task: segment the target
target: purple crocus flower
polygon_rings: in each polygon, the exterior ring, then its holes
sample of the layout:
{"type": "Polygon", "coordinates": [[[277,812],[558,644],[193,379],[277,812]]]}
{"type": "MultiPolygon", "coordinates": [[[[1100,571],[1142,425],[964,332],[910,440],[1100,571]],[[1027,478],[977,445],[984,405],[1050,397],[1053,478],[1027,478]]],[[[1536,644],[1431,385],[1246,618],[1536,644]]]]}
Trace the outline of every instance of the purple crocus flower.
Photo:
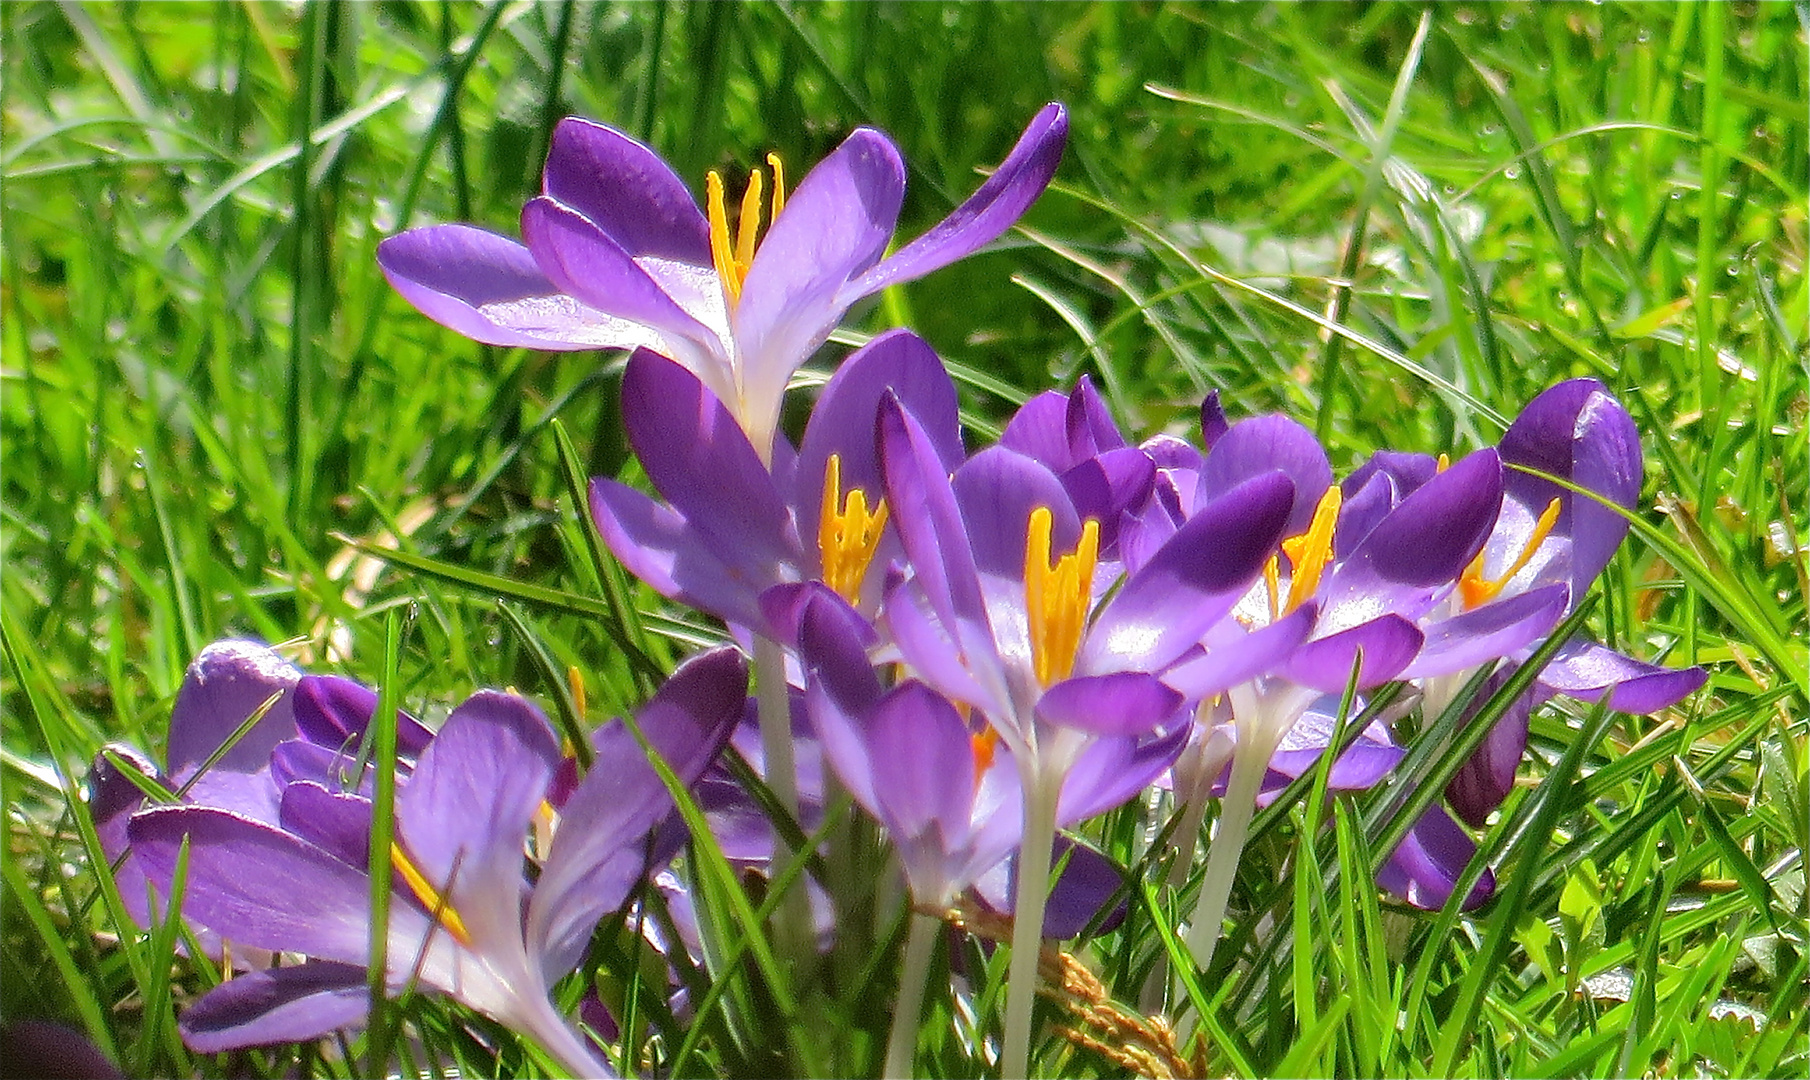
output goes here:
{"type": "Polygon", "coordinates": [[[1292,483],[1280,473],[1256,478],[1205,506],[1105,602],[1094,605],[1100,523],[1082,519],[1059,477],[1043,464],[1003,446],[981,452],[948,476],[919,422],[891,399],[879,413],[882,466],[889,505],[917,508],[895,519],[911,570],[886,596],[885,619],[900,654],[925,684],[983,714],[1015,761],[1024,791],[1024,842],[1002,1066],[1008,1076],[1026,1068],[1036,949],[1061,782],[1093,739],[1153,733],[1179,719],[1184,697],[1161,678],[1248,589],[1281,536],[1293,495],[1292,483]]]}
{"type": "MultiPolygon", "coordinates": [[[[378,700],[372,690],[337,676],[306,675],[267,646],[257,642],[228,639],[208,645],[187,668],[171,715],[164,770],[131,747],[111,743],[96,759],[90,777],[90,808],[104,855],[116,867],[115,878],[126,912],[142,926],[152,922],[146,878],[128,842],[127,823],[147,802],[142,789],[122,772],[128,768],[189,803],[225,808],[271,825],[278,821],[282,786],[291,779],[308,778],[324,783],[353,761],[378,700]],[[266,711],[230,746],[225,745],[262,707],[266,711]]],[[[399,767],[405,772],[433,735],[414,718],[398,713],[399,767]]],[[[198,939],[210,954],[221,955],[217,937],[204,932],[198,939]]],[[[257,960],[241,951],[232,960],[257,960]]]]}
{"type": "Polygon", "coordinates": [[[906,174],[898,150],[883,133],[860,127],[787,195],[776,157],[770,229],[760,241],[762,174],[752,175],[732,244],[721,179],[711,174],[706,215],[682,181],[652,150],[613,128],[571,117],[555,126],[540,195],[524,207],[521,224],[525,245],[479,228],[455,224],[410,230],[380,244],[378,261],[394,288],[429,317],[471,338],[491,344],[561,350],[646,347],[673,358],[695,374],[730,410],[763,461],[768,459],[786,383],[855,302],[889,286],[912,280],[967,256],[998,237],[1020,217],[1051,180],[1065,145],[1068,123],[1064,107],[1052,103],[1037,114],[1001,165],[966,202],[921,237],[885,258],[902,202],[906,174]]]}
{"type": "MultiPolygon", "coordinates": [[[[565,802],[549,852],[532,887],[524,875],[524,846],[532,824],[541,816],[561,758],[558,739],[540,709],[517,695],[482,690],[455,709],[397,794],[387,948],[391,991],[413,984],[446,994],[536,1040],[577,1076],[610,1073],[547,1000],[548,987],[579,962],[597,919],[619,906],[648,867],[642,840],[672,809],[671,797],[630,732],[618,722],[597,732],[595,764],[565,802]]],[[[363,1021],[368,1005],[365,970],[372,930],[368,849],[372,807],[369,799],[309,780],[285,786],[276,825],[225,808],[188,805],[156,806],[132,817],[128,834],[149,878],[167,890],[185,842],[188,858],[184,916],[236,941],[311,958],[303,964],[253,973],[222,984],[185,1012],[180,1024],[186,1042],[200,1052],[310,1039],[363,1021]]],[[[639,729],[683,781],[695,780],[716,754],[745,705],[747,670],[739,654],[723,648],[684,664],[639,714],[639,729]]]]}
{"type": "MultiPolygon", "coordinates": [[[[1023,832],[1023,788],[1020,773],[997,733],[982,720],[978,727],[946,697],[914,678],[885,689],[868,658],[878,636],[871,625],[840,598],[819,584],[801,606],[799,647],[809,674],[807,705],[825,757],[851,796],[886,828],[918,905],[941,910],[955,905],[965,892],[1020,845],[1023,832]]],[[[1147,787],[1166,769],[1186,737],[1186,728],[1178,726],[1158,735],[1101,736],[1088,746],[1064,777],[1056,812],[1056,827],[1072,825],[1116,807],[1147,787]]],[[[1065,914],[1083,908],[1089,917],[1109,891],[1065,905],[1065,914]]],[[[1080,927],[1070,918],[1058,920],[1051,936],[1072,936],[1080,927]]],[[[1092,854],[1084,850],[1077,857],[1087,862],[1092,854]]]]}
{"type": "Polygon", "coordinates": [[[877,604],[881,575],[866,573],[876,559],[884,566],[897,547],[887,523],[874,430],[880,399],[890,393],[904,403],[925,427],[943,469],[951,469],[963,458],[955,389],[939,358],[921,338],[897,329],[874,339],[843,362],[818,398],[797,453],[780,437],[769,469],[725,404],[693,373],[645,349],[633,354],[624,373],[622,404],[628,439],[666,505],[616,481],[601,477],[591,482],[591,509],[600,534],[624,565],[659,592],[735,624],[768,633],[760,595],[775,585],[821,579],[870,612],[877,604]]]}

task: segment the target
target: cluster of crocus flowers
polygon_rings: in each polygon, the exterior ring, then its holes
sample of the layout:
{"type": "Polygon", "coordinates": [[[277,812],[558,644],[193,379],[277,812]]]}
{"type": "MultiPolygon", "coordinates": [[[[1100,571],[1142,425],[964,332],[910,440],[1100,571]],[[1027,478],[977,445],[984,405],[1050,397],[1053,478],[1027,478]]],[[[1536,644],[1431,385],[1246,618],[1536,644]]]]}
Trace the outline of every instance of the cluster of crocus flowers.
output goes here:
{"type": "MultiPolygon", "coordinates": [[[[1066,139],[1066,113],[1054,104],[1039,112],[994,174],[942,223],[887,257],[905,176],[896,148],[879,132],[858,130],[789,192],[777,158],[751,176],[733,228],[723,180],[709,177],[703,206],[651,150],[607,126],[571,119],[557,126],[541,192],[522,212],[522,243],[466,224],[413,229],[381,245],[384,274],[422,312],[462,334],[497,346],[624,350],[623,425],[653,493],[606,476],[591,482],[589,515],[610,552],[658,594],[717,618],[755,662],[755,702],[739,652],[725,647],[683,665],[640,713],[639,731],[694,795],[725,856],[747,866],[779,863],[784,846],[715,755],[731,739],[807,834],[837,789],[880,825],[914,909],[886,1075],[908,1074],[938,913],[975,904],[1014,918],[999,1070],[1026,1074],[1040,941],[1104,922],[1124,870],[1059,834],[1166,783],[1180,819],[1175,885],[1191,877],[1207,800],[1221,800],[1188,939],[1201,966],[1211,958],[1254,806],[1327,752],[1342,694],[1406,683],[1405,706],[1437,714],[1475,672],[1503,681],[1573,608],[1620,544],[1642,477],[1638,436],[1620,403],[1591,379],[1562,383],[1533,400],[1496,445],[1449,460],[1383,450],[1340,481],[1312,433],[1282,415],[1228,420],[1214,396],[1203,406],[1199,445],[1169,433],[1131,444],[1089,382],[1032,397],[993,446],[971,452],[962,439],[956,388],[930,345],[904,328],[881,334],[843,360],[819,392],[796,445],[779,424],[786,386],[856,300],[975,252],[1008,229],[1051,181],[1066,139]]],[[[98,763],[94,810],[138,919],[186,873],[184,913],[206,944],[259,962],[186,1013],[183,1033],[199,1049],[305,1039],[361,1021],[370,1002],[372,782],[358,755],[377,697],[354,683],[301,674],[259,647],[223,643],[202,656],[176,709],[167,771],[118,750],[98,763]],[[172,798],[155,806],[141,792],[158,782],[172,798]]],[[[674,850],[648,838],[673,807],[671,795],[621,726],[598,732],[593,769],[571,784],[546,719],[523,697],[482,691],[434,731],[401,716],[385,986],[441,991],[536,1040],[568,1069],[594,1073],[605,1064],[548,999],[549,986],[580,964],[592,929],[674,850]]],[[[1476,851],[1471,834],[1509,793],[1536,701],[1558,692],[1636,712],[1669,707],[1703,683],[1701,669],[1661,669],[1583,641],[1565,643],[1384,866],[1378,884],[1422,907],[1446,904],[1476,851]]],[[[1330,768],[1333,787],[1383,783],[1403,755],[1387,722],[1369,725],[1330,768]]],[[[820,917],[792,945],[834,947],[839,928],[820,917]]],[[[1460,903],[1484,904],[1494,886],[1486,872],[1460,903]]]]}

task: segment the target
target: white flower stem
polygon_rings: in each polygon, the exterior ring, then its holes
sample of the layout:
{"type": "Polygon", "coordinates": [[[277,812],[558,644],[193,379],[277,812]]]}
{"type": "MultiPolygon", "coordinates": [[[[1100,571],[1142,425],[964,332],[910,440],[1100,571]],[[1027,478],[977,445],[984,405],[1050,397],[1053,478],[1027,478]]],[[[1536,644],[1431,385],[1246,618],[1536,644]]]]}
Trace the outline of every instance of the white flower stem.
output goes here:
{"type": "Polygon", "coordinates": [[[1032,1019],[1038,986],[1038,969],[1042,940],[1041,932],[1047,900],[1060,778],[1045,778],[1028,769],[1024,778],[1024,832],[1019,858],[1000,1074],[1004,1078],[1028,1077],[1032,1019]]]}
{"type": "Polygon", "coordinates": [[[883,1076],[887,1080],[904,1080],[912,1076],[919,1023],[926,991],[929,967],[942,922],[933,917],[913,911],[910,918],[899,985],[899,995],[888,1040],[883,1076]]]}
{"type": "Polygon", "coordinates": [[[1186,940],[1196,967],[1207,969],[1218,943],[1230,893],[1255,811],[1255,799],[1276,740],[1263,732],[1250,732],[1257,737],[1248,739],[1242,727],[1225,798],[1208,853],[1208,860],[1186,940]]]}

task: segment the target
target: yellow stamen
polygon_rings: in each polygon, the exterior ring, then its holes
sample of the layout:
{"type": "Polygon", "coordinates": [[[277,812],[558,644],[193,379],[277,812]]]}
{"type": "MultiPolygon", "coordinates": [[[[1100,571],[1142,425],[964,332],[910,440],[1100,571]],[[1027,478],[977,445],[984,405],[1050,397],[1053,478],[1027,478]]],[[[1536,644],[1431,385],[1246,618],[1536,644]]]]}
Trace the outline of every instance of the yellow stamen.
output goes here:
{"type": "Polygon", "coordinates": [[[1334,531],[1342,499],[1341,489],[1335,485],[1329,487],[1320,499],[1309,527],[1304,533],[1283,540],[1280,546],[1291,562],[1291,578],[1288,598],[1282,614],[1291,613],[1316,592],[1324,569],[1332,561],[1334,531]]]}
{"type": "Polygon", "coordinates": [[[1503,589],[1531,560],[1535,552],[1554,527],[1560,514],[1560,499],[1555,497],[1549,503],[1537,520],[1527,542],[1505,573],[1492,580],[1484,577],[1485,552],[1480,550],[1461,576],[1459,586],[1463,606],[1467,610],[1477,607],[1495,598],[1503,589]]]}
{"type": "MultiPolygon", "coordinates": [[[[569,686],[576,714],[581,720],[588,714],[585,688],[579,668],[575,665],[569,665],[567,673],[569,686]]],[[[563,751],[568,756],[572,756],[572,750],[567,739],[568,744],[563,751]]]]}
{"type": "Polygon", "coordinates": [[[878,500],[871,512],[867,506],[866,492],[859,488],[849,491],[844,501],[841,490],[839,455],[831,454],[826,464],[821,505],[818,541],[824,582],[852,605],[856,602],[867,570],[875,553],[889,515],[884,499],[878,500]]]}
{"type": "Polygon", "coordinates": [[[765,159],[772,170],[773,176],[772,210],[769,224],[776,222],[784,206],[785,197],[784,171],[781,159],[777,153],[769,153],[765,159]]]}
{"type": "Polygon", "coordinates": [[[710,242],[713,261],[731,307],[739,301],[743,274],[736,261],[729,235],[723,183],[720,175],[713,170],[707,174],[707,206],[710,242]]]}
{"type": "Polygon", "coordinates": [[[752,264],[761,221],[763,176],[757,168],[751,171],[748,183],[743,196],[738,221],[738,233],[736,249],[736,261],[741,269],[744,280],[748,267],[752,264]]]}
{"type": "Polygon", "coordinates": [[[1272,621],[1280,617],[1279,556],[1273,555],[1266,561],[1263,572],[1268,593],[1270,616],[1272,621]]]}
{"type": "MultiPolygon", "coordinates": [[[[764,178],[759,169],[753,169],[741,202],[736,234],[732,239],[728,222],[724,184],[720,174],[713,170],[706,175],[707,212],[712,260],[721,281],[730,307],[734,308],[738,303],[760,239],[764,178]]],[[[777,219],[785,204],[784,173],[778,154],[769,154],[766,159],[773,170],[773,191],[769,224],[777,219]]]]}
{"type": "Polygon", "coordinates": [[[1443,452],[1438,455],[1436,463],[1436,474],[1445,472],[1450,464],[1449,456],[1443,452]]]}
{"type": "Polygon", "coordinates": [[[448,901],[412,861],[398,842],[392,841],[390,850],[392,866],[403,878],[419,902],[462,944],[469,946],[471,942],[470,936],[457,912],[448,901]]]}
{"type": "Polygon", "coordinates": [[[1094,519],[1085,520],[1076,550],[1059,558],[1053,566],[1049,563],[1053,516],[1048,507],[1037,507],[1029,517],[1025,563],[1026,602],[1034,671],[1039,683],[1046,687],[1067,678],[1072,670],[1090,605],[1092,580],[1097,559],[1099,527],[1094,519]]]}

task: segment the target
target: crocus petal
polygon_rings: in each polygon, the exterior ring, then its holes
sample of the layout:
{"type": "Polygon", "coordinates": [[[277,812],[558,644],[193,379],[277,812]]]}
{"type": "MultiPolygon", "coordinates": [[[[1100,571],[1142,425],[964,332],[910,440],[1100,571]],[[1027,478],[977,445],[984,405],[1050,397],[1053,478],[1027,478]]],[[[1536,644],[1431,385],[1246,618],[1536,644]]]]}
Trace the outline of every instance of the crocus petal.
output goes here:
{"type": "Polygon", "coordinates": [[[1538,680],[1550,689],[1582,700],[1597,701],[1607,693],[1607,706],[1617,711],[1635,714],[1653,713],[1682,701],[1706,682],[1709,674],[1701,667],[1671,669],[1642,662],[1605,647],[1579,639],[1564,644],[1541,673],[1538,680]]]}
{"type": "MultiPolygon", "coordinates": [[[[1495,451],[1486,449],[1469,454],[1402,500],[1371,531],[1321,588],[1322,610],[1329,622],[1341,628],[1352,623],[1341,611],[1348,603],[1363,608],[1391,585],[1427,591],[1420,603],[1430,604],[1433,591],[1456,580],[1488,538],[1501,506],[1502,470],[1495,451]]],[[[1425,611],[1405,594],[1393,603],[1396,613],[1415,619],[1425,611]]]]}
{"type": "Polygon", "coordinates": [[[1071,678],[1051,686],[1036,703],[1037,714],[1044,722],[1104,736],[1143,735],[1174,718],[1183,701],[1183,697],[1153,675],[1142,672],[1126,671],[1102,675],[1071,678]]]}
{"type": "MultiPolygon", "coordinates": [[[[1497,719],[1479,747],[1464,763],[1448,784],[1445,794],[1457,816],[1471,825],[1481,827],[1493,811],[1502,804],[1513,789],[1516,773],[1524,755],[1532,709],[1545,695],[1537,689],[1516,698],[1497,719]]],[[[1473,706],[1473,711],[1510,679],[1514,665],[1505,665],[1489,677],[1473,706]]],[[[1467,717],[1466,724],[1475,722],[1474,718],[1467,717]]]]}
{"type": "Polygon", "coordinates": [[[915,578],[896,585],[887,595],[883,616],[892,640],[912,670],[945,695],[992,715],[1008,716],[1012,707],[995,645],[990,638],[982,638],[985,628],[969,633],[965,639],[957,640],[963,624],[957,624],[955,633],[934,613],[930,600],[915,578]],[[990,674],[984,683],[968,665],[972,658],[990,674]]]}
{"type": "Polygon", "coordinates": [[[1061,475],[1061,481],[1081,518],[1099,521],[1101,528],[1101,550],[1112,549],[1117,542],[1122,518],[1144,506],[1153,492],[1157,476],[1157,466],[1143,450],[1129,447],[1108,451],[1084,461],[1061,475]]]}
{"type": "MultiPolygon", "coordinates": [[[[1299,777],[1315,766],[1331,742],[1336,723],[1339,700],[1329,696],[1314,703],[1285,733],[1269,763],[1269,768],[1286,779],[1299,777]]],[[[1387,727],[1375,721],[1362,731],[1329,769],[1329,787],[1341,790],[1362,790],[1380,781],[1405,756],[1405,751],[1390,740],[1387,727]]]]}
{"type": "Polygon", "coordinates": [[[145,799],[142,789],[127,776],[124,770],[130,769],[144,778],[158,781],[169,791],[174,787],[145,756],[129,746],[111,743],[95,758],[89,777],[89,809],[103,853],[110,862],[116,864],[114,879],[126,911],[141,926],[148,925],[150,918],[145,876],[130,848],[127,829],[130,818],[143,806],[145,799]],[[112,757],[117,757],[121,764],[115,765],[112,757]]]}
{"type": "Polygon", "coordinates": [[[228,640],[209,644],[188,667],[171,716],[167,753],[168,771],[174,776],[192,771],[208,759],[274,694],[277,698],[263,717],[216,762],[212,768],[244,773],[262,769],[273,747],[281,740],[292,737],[296,728],[289,695],[302,673],[266,646],[252,641],[228,640]]]}
{"type": "Polygon", "coordinates": [[[1033,510],[1042,507],[1052,511],[1050,552],[1054,557],[1073,551],[1080,538],[1081,522],[1060,480],[1049,469],[1034,460],[998,446],[978,452],[957,470],[950,480],[978,571],[1021,582],[1025,579],[1027,526],[1033,510]]]}
{"type": "MultiPolygon", "coordinates": [[[[173,877],[178,851],[186,838],[190,846],[183,915],[236,942],[264,949],[304,953],[315,958],[359,965],[368,959],[371,920],[369,876],[322,849],[280,829],[223,810],[189,805],[150,808],[132,817],[129,838],[150,879],[166,894],[173,877]]],[[[427,913],[411,904],[393,904],[389,915],[392,940],[423,942],[431,929],[427,913]]]]}
{"type": "Polygon", "coordinates": [[[1364,483],[1354,484],[1349,477],[1342,486],[1344,494],[1334,534],[1334,556],[1339,559],[1348,558],[1370,532],[1390,511],[1400,496],[1393,481],[1389,476],[1373,472],[1364,483]]]}
{"type": "Polygon", "coordinates": [[[923,895],[932,885],[921,880],[932,867],[943,867],[946,853],[965,842],[975,794],[975,762],[969,729],[949,701],[915,680],[903,683],[878,703],[866,725],[876,817],[891,831],[906,861],[906,872],[921,900],[932,901],[943,897],[923,895]]]}
{"type": "MultiPolygon", "coordinates": [[[[305,739],[325,747],[356,750],[356,740],[362,738],[376,710],[379,696],[374,689],[339,676],[305,675],[296,684],[293,707],[297,730],[305,739]]],[[[399,754],[411,758],[419,755],[432,739],[432,732],[413,717],[399,710],[397,717],[397,746],[399,754]]]]}
{"type": "Polygon", "coordinates": [[[956,389],[941,361],[925,341],[902,328],[880,335],[845,359],[818,397],[799,447],[794,499],[800,537],[808,547],[815,544],[821,516],[824,473],[831,454],[838,456],[843,500],[853,490],[864,490],[870,509],[882,499],[884,491],[875,432],[880,399],[889,391],[918,420],[946,471],[953,471],[963,458],[956,389]]]}
{"type": "Polygon", "coordinates": [[[1419,652],[1424,639],[1422,632],[1411,621],[1395,615],[1385,615],[1355,627],[1313,640],[1294,651],[1283,666],[1283,672],[1289,680],[1325,693],[1342,693],[1362,655],[1357,684],[1360,689],[1370,688],[1397,677],[1419,652]]]}
{"type": "Polygon", "coordinates": [[[1509,655],[1543,637],[1562,617],[1568,606],[1570,589],[1559,583],[1498,601],[1425,627],[1426,639],[1418,656],[1400,674],[1408,679],[1454,674],[1509,655]]]}
{"type": "Polygon", "coordinates": [[[709,266],[711,262],[707,222],[682,179],[653,150],[615,129],[579,118],[567,117],[555,125],[543,176],[544,194],[579,212],[632,257],[652,256],[709,266]]]}
{"type": "MultiPolygon", "coordinates": [[[[1098,933],[1109,933],[1122,922],[1127,908],[1123,896],[1127,881],[1126,871],[1109,857],[1090,846],[1063,835],[1056,836],[1051,868],[1060,872],[1053,878],[1045,909],[1043,932],[1045,938],[1066,939],[1075,937],[1099,919],[1098,933]],[[1120,900],[1109,912],[1106,906],[1116,898],[1120,900]]],[[[981,900],[994,910],[1008,915],[1015,909],[1018,856],[1016,852],[977,880],[974,887],[981,900]]]]}
{"type": "Polygon", "coordinates": [[[1274,623],[1250,633],[1239,631],[1211,643],[1203,653],[1186,657],[1163,672],[1163,681],[1191,700],[1200,700],[1222,692],[1234,685],[1267,674],[1277,666],[1288,653],[1300,645],[1312,630],[1317,616],[1317,608],[1310,602],[1274,623]]]}
{"type": "MultiPolygon", "coordinates": [[[[634,736],[619,722],[601,729],[593,739],[598,753],[591,768],[564,806],[562,821],[536,887],[529,912],[528,935],[530,951],[546,958],[547,972],[556,977],[575,964],[599,917],[620,905],[645,869],[647,853],[638,842],[674,808],[671,796],[634,736]]],[[[694,782],[716,757],[743,711],[747,693],[747,664],[733,648],[722,648],[699,655],[679,667],[636,716],[642,735],[685,785],[694,782]]]]}
{"type": "Polygon", "coordinates": [[[866,650],[878,639],[873,627],[835,593],[820,584],[805,586],[809,593],[799,619],[798,649],[814,686],[821,684],[845,713],[851,716],[865,715],[877,702],[883,691],[869,660],[866,650]]]}
{"type": "Polygon", "coordinates": [[[631,356],[622,378],[622,411],[628,438],[653,484],[723,561],[770,568],[757,588],[783,580],[778,566],[798,564],[799,544],[784,501],[745,432],[721,401],[691,372],[660,355],[642,349],[631,356]]]}
{"type": "Polygon", "coordinates": [[[1279,471],[1246,481],[1202,508],[1135,574],[1097,617],[1081,647],[1078,665],[1086,671],[1159,670],[1193,646],[1210,626],[1225,615],[1250,586],[1280,539],[1294,498],[1293,484],[1279,471]]]}
{"type": "Polygon", "coordinates": [[[478,938],[474,918],[507,920],[514,924],[513,936],[519,941],[519,910],[476,912],[479,897],[506,904],[520,891],[524,840],[560,756],[558,743],[547,719],[535,705],[518,695],[482,689],[453,710],[396,799],[397,841],[429,883],[448,894],[448,900],[478,938]]]}
{"type": "Polygon", "coordinates": [[[1294,499],[1286,523],[1285,536],[1305,532],[1315,512],[1316,506],[1332,480],[1332,471],[1323,448],[1308,429],[1286,417],[1274,414],[1248,418],[1233,424],[1213,446],[1200,471],[1204,496],[1218,497],[1250,479],[1279,469],[1294,483],[1294,499]]]}
{"type": "Polygon", "coordinates": [[[1068,396],[1059,391],[1049,390],[1036,395],[1019,408],[1008,423],[997,444],[1037,460],[1053,471],[1063,472],[1079,463],[1070,445],[1067,427],[1068,396]]]}
{"type": "Polygon", "coordinates": [[[760,627],[764,620],[757,599],[762,586],[772,584],[773,567],[736,557],[748,553],[742,547],[719,554],[680,513],[615,480],[593,477],[588,490],[592,517],[605,544],[632,574],[659,593],[735,624],[760,627]]]}
{"type": "Polygon", "coordinates": [[[1106,737],[1093,740],[1084,748],[1064,779],[1058,804],[1057,821],[1059,826],[1084,821],[1121,805],[1148,787],[1173,764],[1187,744],[1193,724],[1175,724],[1172,729],[1153,738],[1106,737]]]}
{"type": "Polygon", "coordinates": [[[560,290],[596,311],[653,329],[667,342],[689,339],[711,349],[717,335],[691,315],[614,240],[580,213],[543,195],[525,204],[521,219],[524,240],[539,270],[560,290]]]}
{"type": "Polygon", "coordinates": [[[332,790],[318,783],[303,780],[288,785],[283,789],[279,824],[286,830],[312,843],[357,869],[368,870],[369,844],[372,823],[372,803],[367,797],[332,790]]]}
{"type": "MultiPolygon", "coordinates": [[[[912,508],[892,515],[891,522],[899,534],[917,582],[939,621],[952,632],[964,621],[984,630],[987,618],[974,552],[952,489],[931,437],[894,396],[882,400],[879,416],[879,444],[889,506],[912,508]]],[[[990,631],[974,635],[990,641],[990,631]]]]}
{"type": "MultiPolygon", "coordinates": [[[[1385,889],[1424,909],[1437,911],[1448,900],[1459,878],[1475,853],[1475,843],[1442,808],[1435,806],[1420,819],[1378,872],[1377,882],[1385,889]]],[[[1494,874],[1487,869],[1461,905],[1466,912],[1481,906],[1494,893],[1494,874]]]]}
{"type": "Polygon", "coordinates": [[[462,335],[487,344],[561,351],[658,345],[661,336],[651,328],[595,310],[563,292],[541,271],[527,247],[500,235],[467,225],[448,224],[410,230],[380,242],[376,257],[391,286],[423,314],[462,335]]]}
{"type": "Polygon", "coordinates": [[[879,132],[866,128],[857,130],[804,177],[758,247],[733,318],[749,416],[776,417],[783,390],[792,373],[816,350],[850,305],[864,293],[843,296],[848,281],[874,265],[891,239],[904,192],[904,166],[896,148],[879,132]]]}
{"type": "Polygon", "coordinates": [[[927,274],[975,252],[1015,223],[1048,185],[1060,161],[1068,132],[1068,117],[1063,105],[1051,103],[1038,112],[994,174],[967,200],[939,224],[863,275],[851,288],[852,299],[927,274]]]}
{"type": "Polygon", "coordinates": [[[303,964],[248,972],[218,986],[183,1011],[178,1026],[184,1042],[194,1052],[211,1054],[257,1046],[313,1042],[341,1029],[362,1026],[367,1019],[370,998],[365,969],[353,965],[311,960],[303,964]]]}

